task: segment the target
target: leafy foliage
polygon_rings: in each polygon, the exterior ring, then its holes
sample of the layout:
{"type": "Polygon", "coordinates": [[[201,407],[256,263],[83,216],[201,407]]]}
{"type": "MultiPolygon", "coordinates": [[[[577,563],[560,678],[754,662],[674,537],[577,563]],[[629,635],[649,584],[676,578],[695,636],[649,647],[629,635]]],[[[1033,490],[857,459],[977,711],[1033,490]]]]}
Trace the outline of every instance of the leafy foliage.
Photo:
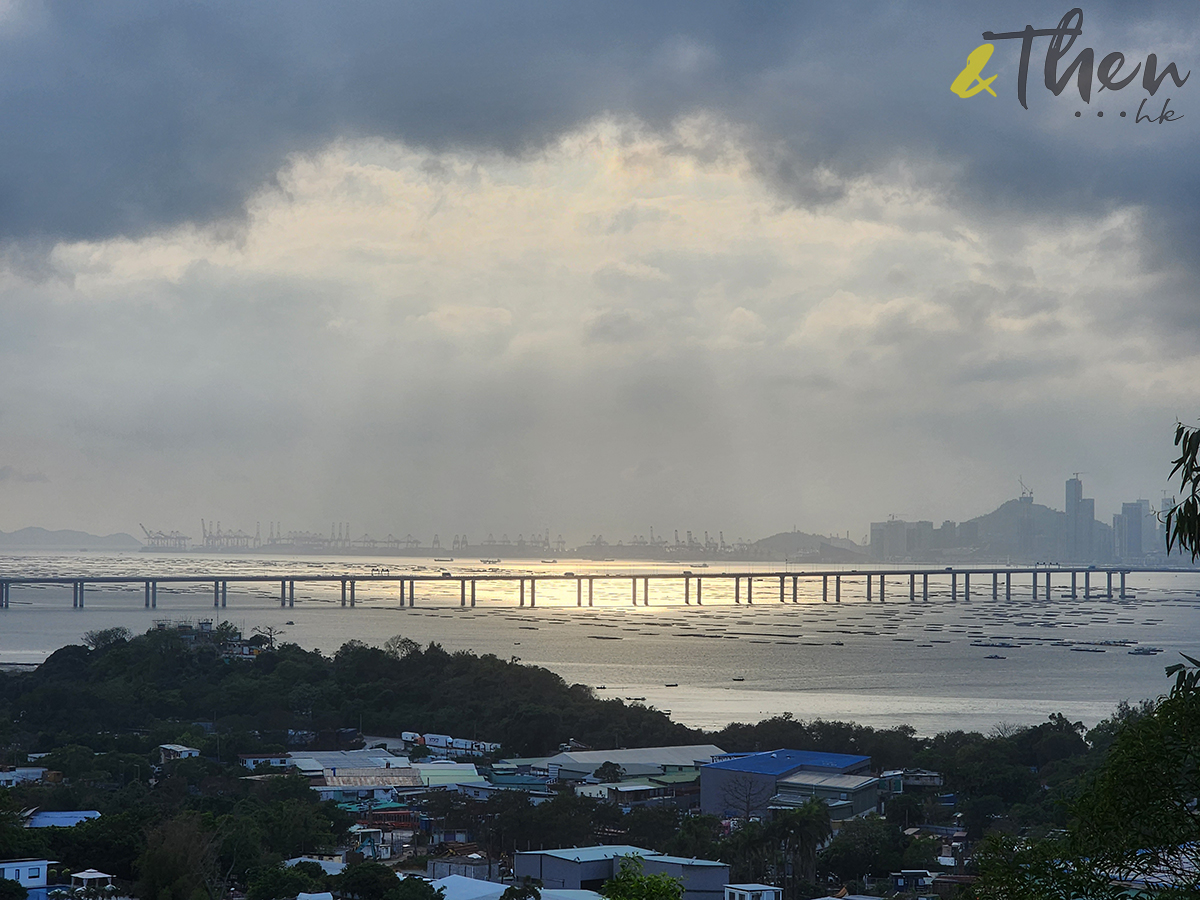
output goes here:
{"type": "Polygon", "coordinates": [[[682,900],[683,892],[683,885],[680,879],[662,873],[642,874],[643,864],[641,858],[634,856],[622,858],[619,872],[602,886],[599,892],[609,900],[682,900]]]}
{"type": "Polygon", "coordinates": [[[1182,498],[1172,509],[1167,511],[1165,520],[1167,549],[1168,555],[1176,545],[1182,551],[1190,553],[1193,563],[1200,557],[1200,429],[1177,423],[1174,443],[1180,454],[1173,462],[1170,478],[1179,477],[1182,498]]]}

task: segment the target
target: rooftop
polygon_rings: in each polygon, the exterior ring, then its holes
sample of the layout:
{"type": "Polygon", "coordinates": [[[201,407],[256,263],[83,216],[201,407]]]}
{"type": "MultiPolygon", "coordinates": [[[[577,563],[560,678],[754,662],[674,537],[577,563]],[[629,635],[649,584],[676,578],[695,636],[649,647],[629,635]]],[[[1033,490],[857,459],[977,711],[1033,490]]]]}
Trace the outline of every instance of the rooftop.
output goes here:
{"type": "Polygon", "coordinates": [[[800,771],[779,780],[778,784],[783,786],[824,788],[833,790],[854,791],[878,782],[878,778],[872,776],[800,771]]]}
{"type": "Polygon", "coordinates": [[[597,767],[608,761],[621,765],[628,763],[646,763],[662,766],[693,766],[698,762],[705,763],[713,757],[724,755],[725,751],[715,745],[702,744],[611,750],[562,752],[546,759],[544,764],[551,765],[597,767]]]}
{"type": "Polygon", "coordinates": [[[802,768],[819,769],[844,769],[869,764],[871,757],[836,753],[779,749],[737,757],[710,764],[707,768],[758,774],[781,776],[802,768]]]}
{"type": "Polygon", "coordinates": [[[577,848],[566,848],[536,851],[532,851],[531,855],[540,854],[570,861],[588,862],[612,859],[621,856],[630,856],[635,855],[647,858],[660,856],[655,851],[630,845],[608,845],[577,848]]]}

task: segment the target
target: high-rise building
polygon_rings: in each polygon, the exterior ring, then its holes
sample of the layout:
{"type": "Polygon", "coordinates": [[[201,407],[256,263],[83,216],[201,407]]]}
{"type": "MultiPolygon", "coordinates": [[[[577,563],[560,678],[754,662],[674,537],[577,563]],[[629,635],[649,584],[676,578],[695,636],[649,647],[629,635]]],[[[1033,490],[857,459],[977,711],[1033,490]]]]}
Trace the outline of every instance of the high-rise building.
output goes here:
{"type": "Polygon", "coordinates": [[[1082,481],[1076,476],[1066,481],[1065,556],[1071,561],[1084,561],[1092,559],[1095,555],[1094,536],[1095,530],[1094,499],[1084,499],[1082,481]]]}

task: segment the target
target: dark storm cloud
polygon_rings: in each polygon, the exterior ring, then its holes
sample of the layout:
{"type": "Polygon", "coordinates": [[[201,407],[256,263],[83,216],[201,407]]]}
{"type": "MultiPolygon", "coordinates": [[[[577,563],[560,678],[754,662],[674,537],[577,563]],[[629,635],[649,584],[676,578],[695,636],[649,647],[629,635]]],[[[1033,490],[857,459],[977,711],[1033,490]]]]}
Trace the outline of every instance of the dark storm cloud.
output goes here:
{"type": "MultiPolygon", "coordinates": [[[[1198,184],[1183,135],[1193,118],[1135,140],[1127,123],[1074,122],[1060,102],[1048,125],[1049,94],[1036,83],[1044,40],[1035,47],[1030,112],[1015,104],[1016,42],[999,48],[993,60],[1001,96],[959,100],[947,86],[984,30],[1052,26],[1067,8],[1044,4],[792,4],[679,2],[562,4],[541,2],[204,4],[155,2],[84,5],[52,1],[15,5],[3,29],[0,95],[4,150],[0,179],[0,235],[7,238],[133,236],[185,221],[207,221],[237,215],[247,194],[271,177],[289,153],[314,149],[339,136],[383,136],[435,147],[470,145],[521,151],[600,113],[633,114],[661,124],[690,111],[713,110],[749,128],[760,144],[758,163],[780,189],[805,202],[836,196],[838,187],[813,176],[815,165],[848,175],[883,167],[899,156],[949,166],[962,197],[1003,206],[1101,209],[1107,202],[1137,200],[1160,206],[1159,237],[1169,249],[1191,232],[1198,184]]],[[[1083,43],[1135,53],[1178,41],[1195,27],[1194,5],[1087,5],[1083,43]]],[[[1196,52],[1168,54],[1187,72],[1196,52]]],[[[1183,107],[1200,88],[1188,83],[1176,103],[1183,107]]]]}

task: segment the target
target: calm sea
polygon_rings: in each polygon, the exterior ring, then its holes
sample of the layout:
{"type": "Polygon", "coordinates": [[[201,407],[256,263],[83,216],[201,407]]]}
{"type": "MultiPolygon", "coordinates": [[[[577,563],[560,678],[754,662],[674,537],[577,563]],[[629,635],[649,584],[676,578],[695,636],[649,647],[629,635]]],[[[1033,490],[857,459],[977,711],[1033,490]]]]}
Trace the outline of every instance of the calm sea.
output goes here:
{"type": "MultiPolygon", "coordinates": [[[[1059,575],[1051,599],[1032,599],[1027,575],[1014,582],[1013,600],[992,600],[990,578],[972,585],[971,601],[950,599],[948,579],[932,577],[930,600],[909,601],[907,580],[892,579],[884,602],[866,602],[863,576],[844,576],[841,604],[822,601],[820,579],[800,583],[799,603],[778,602],[778,581],[756,581],[754,606],[733,605],[732,583],[706,582],[703,607],[684,606],[682,581],[651,583],[650,607],[632,607],[630,581],[596,582],[595,607],[577,608],[574,582],[539,582],[536,608],[517,608],[517,585],[480,585],[475,608],[461,609],[457,582],[419,586],[415,608],[401,608],[396,585],[358,584],[356,608],[341,608],[340,586],[298,584],[296,608],[280,609],[277,585],[229,586],[228,607],[214,611],[211,587],[159,588],[157,610],[144,610],[142,590],[91,586],[83,610],[72,609],[70,587],[15,587],[8,610],[0,610],[0,664],[34,663],[93,629],[119,625],[141,632],[161,620],[227,619],[248,633],[260,625],[282,627],[284,640],[329,653],[351,638],[378,646],[392,634],[540,665],[607,695],[652,705],[690,726],[714,728],[788,712],[799,718],[842,719],[882,727],[907,723],[924,735],[952,729],[989,730],[1002,723],[1032,724],[1057,711],[1090,725],[1111,713],[1119,701],[1157,696],[1170,687],[1163,670],[1183,653],[1200,656],[1200,573],[1130,576],[1131,600],[1092,598],[1066,596],[1068,577],[1059,575]],[[1164,650],[1154,657],[1130,654],[1138,646],[1164,650]]],[[[503,563],[496,568],[468,558],[449,563],[408,559],[80,553],[0,555],[0,572],[7,576],[206,575],[366,574],[383,565],[393,574],[452,572],[639,574],[682,572],[717,574],[725,569],[642,562],[503,563]]]]}

